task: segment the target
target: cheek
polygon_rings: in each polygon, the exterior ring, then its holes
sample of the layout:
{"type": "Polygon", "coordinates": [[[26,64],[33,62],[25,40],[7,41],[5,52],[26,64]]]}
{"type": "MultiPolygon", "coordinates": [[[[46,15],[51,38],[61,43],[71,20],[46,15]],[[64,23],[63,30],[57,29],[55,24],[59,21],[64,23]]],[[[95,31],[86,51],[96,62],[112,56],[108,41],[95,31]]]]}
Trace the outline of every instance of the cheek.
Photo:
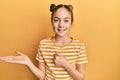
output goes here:
{"type": "Polygon", "coordinates": [[[65,25],[68,29],[69,28],[72,26],[71,21],[67,22],[66,21],[65,25]]]}
{"type": "Polygon", "coordinates": [[[65,24],[66,28],[70,29],[71,25],[72,24],[66,24],[66,26],[65,24]]]}
{"type": "Polygon", "coordinates": [[[56,23],[52,23],[53,30],[55,31],[56,30],[58,25],[56,23]]]}
{"type": "Polygon", "coordinates": [[[54,29],[58,27],[58,23],[52,22],[52,25],[54,29]]]}

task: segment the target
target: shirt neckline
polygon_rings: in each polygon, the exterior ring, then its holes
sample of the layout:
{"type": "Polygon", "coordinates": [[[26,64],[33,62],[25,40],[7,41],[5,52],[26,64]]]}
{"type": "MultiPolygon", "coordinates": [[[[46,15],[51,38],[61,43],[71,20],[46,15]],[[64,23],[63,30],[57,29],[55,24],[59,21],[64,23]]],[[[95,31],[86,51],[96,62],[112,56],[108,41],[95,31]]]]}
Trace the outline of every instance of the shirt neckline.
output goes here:
{"type": "Polygon", "coordinates": [[[69,37],[71,38],[71,42],[70,42],[67,44],[63,46],[59,46],[55,44],[55,42],[51,39],[53,39],[53,35],[50,39],[51,41],[54,45],[55,46],[61,48],[68,46],[73,42],[73,37],[69,37]]]}

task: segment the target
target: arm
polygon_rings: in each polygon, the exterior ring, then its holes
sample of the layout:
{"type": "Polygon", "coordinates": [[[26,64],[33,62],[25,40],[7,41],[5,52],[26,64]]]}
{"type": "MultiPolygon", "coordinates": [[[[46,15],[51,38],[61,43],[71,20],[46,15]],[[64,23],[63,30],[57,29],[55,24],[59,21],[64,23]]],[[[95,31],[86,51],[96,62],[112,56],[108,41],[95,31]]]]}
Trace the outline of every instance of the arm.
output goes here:
{"type": "Polygon", "coordinates": [[[38,68],[31,62],[27,65],[33,73],[34,74],[41,80],[43,80],[45,77],[45,66],[44,62],[39,62],[38,64],[38,68]]]}
{"type": "Polygon", "coordinates": [[[65,56],[63,56],[58,53],[56,53],[55,56],[55,62],[56,66],[63,66],[74,80],[84,80],[85,74],[85,66],[87,65],[83,64],[78,64],[76,65],[76,69],[63,57],[65,56]]]}
{"type": "Polygon", "coordinates": [[[21,52],[17,52],[17,54],[20,56],[10,56],[0,57],[0,60],[7,62],[14,63],[23,64],[29,67],[32,72],[41,80],[43,80],[45,76],[45,65],[42,61],[42,63],[39,62],[39,68],[36,67],[29,58],[29,57],[22,53],[21,52]]]}
{"type": "Polygon", "coordinates": [[[67,62],[63,65],[64,67],[68,72],[73,79],[76,80],[84,80],[85,74],[85,64],[78,64],[76,65],[76,69],[68,62],[67,62]]]}

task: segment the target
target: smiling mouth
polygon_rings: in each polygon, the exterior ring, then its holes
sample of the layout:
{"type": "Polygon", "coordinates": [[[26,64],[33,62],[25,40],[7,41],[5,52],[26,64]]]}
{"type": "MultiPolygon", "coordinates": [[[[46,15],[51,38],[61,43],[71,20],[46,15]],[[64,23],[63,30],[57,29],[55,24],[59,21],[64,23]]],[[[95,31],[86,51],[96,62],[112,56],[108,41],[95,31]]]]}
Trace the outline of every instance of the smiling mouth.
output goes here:
{"type": "Polygon", "coordinates": [[[62,33],[63,32],[67,30],[65,29],[58,29],[58,31],[62,33]]]}

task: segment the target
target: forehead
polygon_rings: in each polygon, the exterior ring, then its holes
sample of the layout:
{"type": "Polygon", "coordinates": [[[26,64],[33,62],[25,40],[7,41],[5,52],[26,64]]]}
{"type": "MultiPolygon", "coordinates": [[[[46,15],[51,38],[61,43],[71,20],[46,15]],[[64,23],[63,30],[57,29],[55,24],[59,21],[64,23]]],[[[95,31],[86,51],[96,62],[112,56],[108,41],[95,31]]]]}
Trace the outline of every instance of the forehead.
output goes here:
{"type": "Polygon", "coordinates": [[[68,10],[63,7],[61,8],[60,8],[54,13],[53,17],[57,17],[61,18],[70,17],[71,19],[71,14],[68,10]]]}

